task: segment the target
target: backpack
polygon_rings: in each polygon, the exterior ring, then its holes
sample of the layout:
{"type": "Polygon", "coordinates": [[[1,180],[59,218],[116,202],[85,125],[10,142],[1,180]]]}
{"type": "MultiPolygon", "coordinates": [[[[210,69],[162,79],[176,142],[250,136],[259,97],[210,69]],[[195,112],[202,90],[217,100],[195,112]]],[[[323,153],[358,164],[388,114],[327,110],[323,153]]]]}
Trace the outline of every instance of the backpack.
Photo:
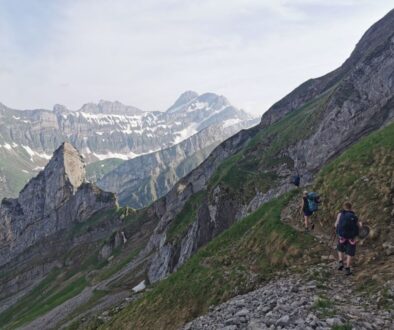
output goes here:
{"type": "Polygon", "coordinates": [[[348,239],[352,239],[356,237],[358,235],[359,231],[358,223],[358,219],[354,212],[350,211],[344,211],[341,211],[341,215],[337,226],[337,234],[341,237],[348,239]]]}
{"type": "Polygon", "coordinates": [[[292,176],[290,180],[290,183],[295,185],[295,186],[299,187],[300,183],[300,176],[298,175],[294,175],[296,176],[292,176]]]}
{"type": "Polygon", "coordinates": [[[314,212],[318,210],[318,205],[320,202],[320,198],[318,194],[314,192],[309,192],[307,196],[308,203],[308,207],[311,212],[314,212]]]}

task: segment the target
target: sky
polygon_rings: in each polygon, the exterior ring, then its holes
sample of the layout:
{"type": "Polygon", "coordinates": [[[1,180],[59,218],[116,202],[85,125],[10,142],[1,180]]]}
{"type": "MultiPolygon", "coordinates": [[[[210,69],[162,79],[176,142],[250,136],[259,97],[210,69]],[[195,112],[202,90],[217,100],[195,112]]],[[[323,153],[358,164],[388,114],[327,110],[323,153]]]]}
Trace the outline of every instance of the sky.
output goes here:
{"type": "Polygon", "coordinates": [[[146,110],[166,110],[183,91],[193,90],[199,93],[212,92],[226,96],[233,105],[260,116],[273,104],[307,79],[320,76],[340,66],[349,55],[365,31],[393,7],[393,0],[143,0],[0,0],[0,102],[15,109],[52,108],[54,104],[62,104],[71,109],[78,109],[84,104],[102,99],[120,102],[146,110]]]}

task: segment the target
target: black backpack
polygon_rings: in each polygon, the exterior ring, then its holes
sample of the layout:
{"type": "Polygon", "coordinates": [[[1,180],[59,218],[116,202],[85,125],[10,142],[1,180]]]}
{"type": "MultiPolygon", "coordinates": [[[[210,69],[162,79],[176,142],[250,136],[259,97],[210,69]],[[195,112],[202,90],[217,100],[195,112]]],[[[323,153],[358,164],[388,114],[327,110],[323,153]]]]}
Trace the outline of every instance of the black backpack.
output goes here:
{"type": "Polygon", "coordinates": [[[358,235],[359,231],[358,223],[358,219],[354,212],[353,211],[349,211],[343,210],[345,211],[341,211],[341,213],[339,221],[337,227],[337,234],[341,237],[348,239],[352,239],[356,237],[358,235]]]}
{"type": "Polygon", "coordinates": [[[292,176],[290,179],[290,183],[295,185],[295,186],[299,187],[300,183],[300,176],[298,175],[294,175],[296,176],[292,176]]]}

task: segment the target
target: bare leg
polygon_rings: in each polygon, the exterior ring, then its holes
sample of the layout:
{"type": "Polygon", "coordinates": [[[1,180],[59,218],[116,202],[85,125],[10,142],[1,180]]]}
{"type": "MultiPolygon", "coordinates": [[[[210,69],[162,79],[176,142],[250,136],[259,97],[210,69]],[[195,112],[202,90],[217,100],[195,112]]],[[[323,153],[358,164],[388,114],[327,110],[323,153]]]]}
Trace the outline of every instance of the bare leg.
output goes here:
{"type": "Polygon", "coordinates": [[[338,251],[338,259],[339,261],[343,261],[343,253],[338,251]]]}
{"type": "Polygon", "coordinates": [[[308,228],[309,222],[309,217],[308,216],[304,216],[304,222],[305,228],[308,228]]]}
{"type": "Polygon", "coordinates": [[[338,252],[338,270],[341,271],[343,270],[344,266],[343,260],[344,258],[344,253],[339,251],[338,252]]]}
{"type": "Polygon", "coordinates": [[[352,257],[348,255],[347,256],[346,263],[346,267],[348,268],[352,267],[351,266],[352,257]]]}
{"type": "Polygon", "coordinates": [[[351,269],[350,269],[352,258],[351,256],[347,255],[346,261],[345,274],[347,275],[351,275],[352,273],[351,269]]]}

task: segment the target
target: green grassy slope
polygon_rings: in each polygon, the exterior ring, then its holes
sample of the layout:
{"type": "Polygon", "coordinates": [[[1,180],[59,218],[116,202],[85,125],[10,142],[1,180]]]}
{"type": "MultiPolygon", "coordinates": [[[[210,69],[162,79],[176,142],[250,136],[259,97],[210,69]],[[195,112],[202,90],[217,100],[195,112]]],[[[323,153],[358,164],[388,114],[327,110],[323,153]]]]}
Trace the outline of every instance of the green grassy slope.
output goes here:
{"type": "MultiPolygon", "coordinates": [[[[38,172],[36,168],[38,166],[32,162],[28,153],[24,149],[20,147],[9,150],[1,146],[0,151],[0,200],[4,197],[16,197],[20,191],[28,181],[30,179],[38,172]]],[[[41,165],[45,164],[47,160],[43,159],[41,165]]]]}
{"type": "Polygon", "coordinates": [[[300,140],[307,138],[314,130],[321,117],[330,96],[334,90],[333,88],[297,110],[290,113],[281,120],[266,129],[260,131],[244,149],[235,155],[223,162],[211,179],[209,185],[211,189],[220,184],[229,188],[244,202],[248,202],[255,194],[257,190],[264,193],[274,186],[279,178],[276,170],[279,165],[284,164],[288,167],[293,168],[292,160],[282,154],[282,150],[290,146],[295,144],[300,140]]]}
{"type": "MultiPolygon", "coordinates": [[[[102,247],[113,242],[115,232],[108,231],[106,238],[88,243],[82,243],[65,251],[57,260],[62,263],[62,267],[53,269],[33,290],[23,297],[15,304],[0,314],[0,329],[15,329],[28,323],[78,294],[87,287],[92,286],[110,277],[131,262],[145,245],[149,237],[150,232],[156,224],[155,220],[148,220],[147,210],[136,211],[128,208],[119,208],[117,209],[110,209],[94,215],[85,222],[77,224],[68,232],[64,233],[63,239],[68,240],[67,246],[72,247],[74,240],[79,241],[81,237],[97,230],[102,230],[112,222],[122,229],[129,239],[127,244],[112,248],[111,258],[104,259],[100,254],[102,247]]],[[[122,279],[121,283],[114,283],[108,286],[108,292],[94,291],[92,299],[87,303],[92,306],[102,297],[108,294],[122,290],[124,285],[131,285],[135,282],[139,282],[142,278],[135,278],[131,275],[126,279],[122,279]]],[[[0,274],[1,279],[11,278],[16,274],[6,272],[0,274]]]]}
{"type": "Polygon", "coordinates": [[[367,263],[371,260],[385,259],[386,253],[382,247],[385,242],[390,242],[394,245],[393,234],[390,230],[394,213],[394,122],[386,127],[363,138],[321,170],[313,188],[321,194],[323,201],[323,207],[319,216],[327,228],[331,228],[337,213],[341,208],[344,201],[351,201],[354,209],[362,222],[370,226],[371,230],[370,236],[362,245],[367,251],[361,255],[361,262],[367,263]]]}
{"type": "Polygon", "coordinates": [[[373,225],[382,225],[390,222],[390,213],[393,202],[391,198],[394,186],[394,123],[384,128],[371,134],[361,140],[321,170],[316,180],[315,187],[324,198],[325,207],[323,211],[330,210],[336,211],[340,209],[343,202],[349,199],[364,221],[370,222],[373,225]]]}
{"type": "Polygon", "coordinates": [[[49,311],[82,291],[86,287],[88,283],[85,277],[79,274],[68,279],[63,277],[59,269],[55,269],[35,288],[26,296],[4,312],[0,314],[0,324],[2,329],[15,329],[32,321],[39,316],[49,311]]]}
{"type": "Polygon", "coordinates": [[[153,287],[143,298],[120,313],[113,322],[103,327],[109,329],[173,329],[187,321],[207,311],[209,306],[218,304],[237,294],[246,292],[254,288],[263,281],[270,278],[276,271],[290,265],[294,265],[301,261],[302,251],[306,246],[311,250],[320,248],[317,246],[313,247],[313,241],[310,236],[299,235],[290,227],[280,222],[280,212],[291,196],[287,195],[265,205],[242,221],[236,224],[198,251],[181,269],[153,287]]]}
{"type": "MultiPolygon", "coordinates": [[[[280,211],[298,196],[292,193],[266,204],[242,221],[237,223],[197,252],[192,258],[175,273],[156,285],[140,300],[130,305],[126,310],[115,316],[112,322],[101,326],[106,329],[114,328],[119,329],[137,328],[146,329],[172,329],[207,311],[208,307],[219,303],[237,294],[250,290],[263,280],[269,278],[285,265],[296,265],[300,260],[302,249],[314,263],[319,247],[313,244],[309,236],[299,234],[286,225],[280,222],[280,211]]],[[[313,188],[321,193],[324,203],[319,215],[327,225],[327,232],[331,230],[333,217],[344,200],[351,200],[361,219],[367,219],[373,230],[369,239],[364,242],[365,255],[361,257],[359,273],[356,277],[364,278],[372,276],[370,268],[363,265],[372,261],[368,257],[368,245],[374,250],[393,234],[384,229],[391,220],[391,215],[394,210],[393,202],[394,186],[394,123],[362,139],[325,167],[319,172],[313,188]]],[[[239,167],[242,160],[242,153],[226,161],[213,178],[214,183],[224,182],[231,187],[233,183],[230,174],[239,167]]],[[[379,267],[383,274],[392,274],[393,265],[382,252],[380,258],[375,250],[373,255],[374,267],[379,267]]],[[[253,174],[249,173],[233,185],[245,186],[245,178],[254,179],[253,174]]],[[[252,149],[258,137],[244,151],[252,149]]],[[[277,147],[270,145],[271,150],[277,147]]]]}

